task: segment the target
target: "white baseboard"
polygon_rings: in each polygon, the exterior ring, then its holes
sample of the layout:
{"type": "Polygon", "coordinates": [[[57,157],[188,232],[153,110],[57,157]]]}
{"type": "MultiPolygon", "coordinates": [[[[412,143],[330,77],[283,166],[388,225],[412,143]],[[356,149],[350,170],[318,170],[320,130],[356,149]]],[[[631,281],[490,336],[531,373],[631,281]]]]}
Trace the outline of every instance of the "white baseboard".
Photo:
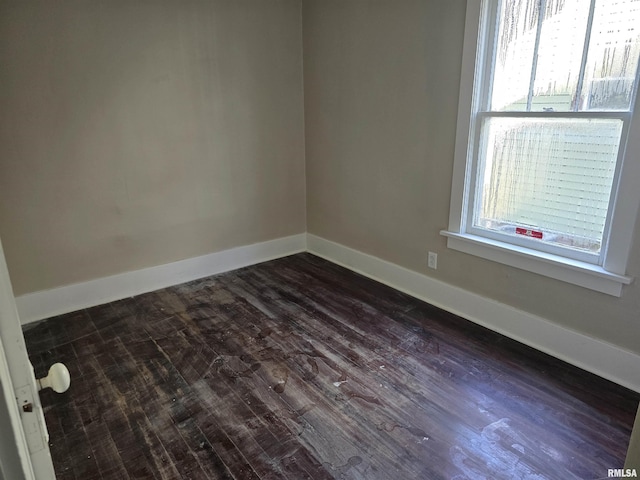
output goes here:
{"type": "Polygon", "coordinates": [[[48,290],[31,293],[17,297],[16,302],[22,325],[36,321],[148,292],[247,266],[301,252],[306,251],[306,234],[299,234],[273,240],[235,248],[167,264],[124,273],[48,290]]]}
{"type": "Polygon", "coordinates": [[[563,327],[537,316],[453,286],[378,258],[311,234],[300,234],[255,244],[244,246],[172,263],[97,279],[86,282],[28,294],[17,297],[16,302],[22,325],[28,323],[144,293],[297,253],[307,251],[399,290],[586,370],[640,393],[640,356],[616,346],[563,327]]]}
{"type": "Polygon", "coordinates": [[[640,356],[616,346],[555,324],[545,319],[451,285],[317,236],[307,234],[307,247],[309,252],[406,293],[417,298],[509,337],[635,391],[640,393],[640,356]]]}

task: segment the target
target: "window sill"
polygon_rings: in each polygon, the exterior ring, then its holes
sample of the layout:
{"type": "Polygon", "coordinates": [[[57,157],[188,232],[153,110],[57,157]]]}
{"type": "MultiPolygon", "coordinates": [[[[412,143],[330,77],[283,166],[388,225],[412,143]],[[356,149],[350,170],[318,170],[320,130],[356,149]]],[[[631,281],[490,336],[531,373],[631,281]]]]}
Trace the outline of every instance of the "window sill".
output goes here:
{"type": "Polygon", "coordinates": [[[599,266],[533,250],[473,235],[458,233],[444,230],[439,233],[447,238],[447,246],[452,249],[487,259],[576,285],[600,292],[619,297],[622,292],[622,286],[630,284],[633,278],[611,272],[599,266]]]}

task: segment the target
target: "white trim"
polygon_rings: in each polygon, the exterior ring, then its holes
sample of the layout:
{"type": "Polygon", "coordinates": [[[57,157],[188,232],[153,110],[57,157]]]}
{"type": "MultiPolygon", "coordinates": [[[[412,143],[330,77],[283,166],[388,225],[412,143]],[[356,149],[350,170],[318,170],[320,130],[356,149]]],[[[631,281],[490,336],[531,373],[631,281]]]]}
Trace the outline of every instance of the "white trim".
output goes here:
{"type": "Polygon", "coordinates": [[[640,356],[605,342],[562,327],[545,319],[481,296],[339,244],[311,234],[301,234],[232,249],[181,261],[21,296],[16,299],[23,324],[120,299],[293,254],[307,251],[381,282],[415,297],[605,378],[640,392],[640,356]]]}
{"type": "Polygon", "coordinates": [[[555,324],[543,318],[445,283],[386,261],[314,235],[307,234],[308,251],[314,254],[441,308],[588,371],[640,393],[640,356],[616,346],[555,324]]]}
{"type": "Polygon", "coordinates": [[[29,451],[24,431],[22,427],[21,418],[12,384],[8,365],[3,346],[1,336],[0,338],[0,385],[2,400],[5,404],[10,420],[10,425],[6,426],[2,434],[8,437],[13,437],[13,441],[15,445],[17,454],[19,458],[10,458],[14,452],[9,449],[0,452],[0,460],[5,460],[8,464],[3,466],[8,470],[0,470],[0,479],[2,473],[6,474],[8,471],[13,473],[22,475],[27,480],[35,480],[35,475],[30,458],[29,451]]]}
{"type": "Polygon", "coordinates": [[[16,426],[12,413],[11,420],[16,449],[26,479],[55,480],[55,474],[49,448],[47,428],[32,366],[29,360],[21,328],[10,279],[2,246],[0,241],[0,341],[2,345],[0,374],[3,378],[2,383],[3,396],[9,410],[17,408],[21,425],[16,426]],[[32,406],[31,412],[23,411],[20,406],[30,402],[32,406]],[[5,389],[10,386],[12,391],[8,394],[5,389]]]}
{"type": "Polygon", "coordinates": [[[640,208],[640,197],[638,193],[638,181],[640,177],[640,163],[637,159],[640,155],[640,97],[637,86],[634,111],[630,124],[630,128],[627,138],[627,144],[622,146],[625,152],[620,166],[621,172],[618,178],[617,193],[614,199],[613,210],[615,212],[611,219],[609,244],[605,258],[604,266],[608,271],[625,272],[631,251],[636,230],[636,222],[640,208]]]}
{"type": "Polygon", "coordinates": [[[16,298],[17,307],[23,325],[31,322],[133,296],[205,277],[305,251],[306,247],[306,234],[299,234],[273,240],[235,248],[167,264],[124,273],[48,290],[26,294],[16,298]]]}
{"type": "Polygon", "coordinates": [[[450,204],[449,230],[460,231],[462,227],[462,219],[466,215],[464,199],[467,195],[468,186],[465,181],[468,175],[469,165],[466,158],[473,147],[473,133],[471,129],[471,119],[474,106],[474,83],[481,73],[477,71],[475,59],[484,53],[478,48],[478,38],[480,34],[481,2],[474,2],[468,1],[465,26],[464,44],[461,67],[461,76],[457,118],[457,126],[454,150],[453,179],[450,204]]]}
{"type": "Polygon", "coordinates": [[[629,284],[634,280],[630,277],[610,272],[599,266],[594,264],[571,259],[502,242],[484,237],[441,230],[440,234],[447,237],[447,247],[453,249],[549,277],[615,296],[620,297],[622,292],[622,286],[629,284]]]}

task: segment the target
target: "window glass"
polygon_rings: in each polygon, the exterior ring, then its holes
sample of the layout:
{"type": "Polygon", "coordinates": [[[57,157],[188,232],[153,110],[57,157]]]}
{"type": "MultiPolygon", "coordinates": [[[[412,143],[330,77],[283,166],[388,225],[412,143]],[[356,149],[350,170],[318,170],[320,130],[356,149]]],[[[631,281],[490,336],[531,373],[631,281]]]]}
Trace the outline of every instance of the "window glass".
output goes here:
{"type": "Polygon", "coordinates": [[[502,2],[499,14],[500,19],[495,53],[492,95],[489,109],[495,111],[511,110],[520,111],[526,110],[527,100],[532,70],[539,11],[537,2],[529,2],[508,0],[502,2]]]}
{"type": "Polygon", "coordinates": [[[485,119],[482,129],[483,144],[481,155],[483,161],[478,174],[476,207],[473,222],[474,227],[501,233],[516,238],[531,238],[540,242],[596,254],[600,252],[617,159],[623,121],[616,119],[490,118],[485,119]]]}
{"type": "Polygon", "coordinates": [[[592,14],[590,18],[591,1],[585,0],[502,0],[498,12],[498,29],[493,63],[491,97],[489,103],[489,111],[540,111],[559,112],[589,110],[630,110],[640,50],[640,2],[636,0],[598,0],[594,2],[592,14]]]}
{"type": "Polygon", "coordinates": [[[591,38],[582,93],[581,110],[630,110],[634,84],[640,51],[640,2],[631,0],[623,1],[602,0],[596,2],[591,38]]]}
{"type": "Polygon", "coordinates": [[[554,2],[547,0],[545,13],[540,32],[535,77],[532,93],[531,111],[571,111],[576,98],[579,81],[590,7],[590,2],[586,0],[554,2]]]}

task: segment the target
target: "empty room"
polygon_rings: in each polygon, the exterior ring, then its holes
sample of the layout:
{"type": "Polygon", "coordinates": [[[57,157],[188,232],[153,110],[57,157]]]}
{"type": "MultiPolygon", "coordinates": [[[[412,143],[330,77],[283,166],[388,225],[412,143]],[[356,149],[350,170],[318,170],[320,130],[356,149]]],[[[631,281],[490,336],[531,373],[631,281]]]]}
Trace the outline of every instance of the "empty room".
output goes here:
{"type": "Polygon", "coordinates": [[[640,103],[637,99],[640,46],[640,0],[0,0],[0,480],[241,479],[358,479],[537,480],[636,477],[640,468],[640,235],[640,103]]]}

